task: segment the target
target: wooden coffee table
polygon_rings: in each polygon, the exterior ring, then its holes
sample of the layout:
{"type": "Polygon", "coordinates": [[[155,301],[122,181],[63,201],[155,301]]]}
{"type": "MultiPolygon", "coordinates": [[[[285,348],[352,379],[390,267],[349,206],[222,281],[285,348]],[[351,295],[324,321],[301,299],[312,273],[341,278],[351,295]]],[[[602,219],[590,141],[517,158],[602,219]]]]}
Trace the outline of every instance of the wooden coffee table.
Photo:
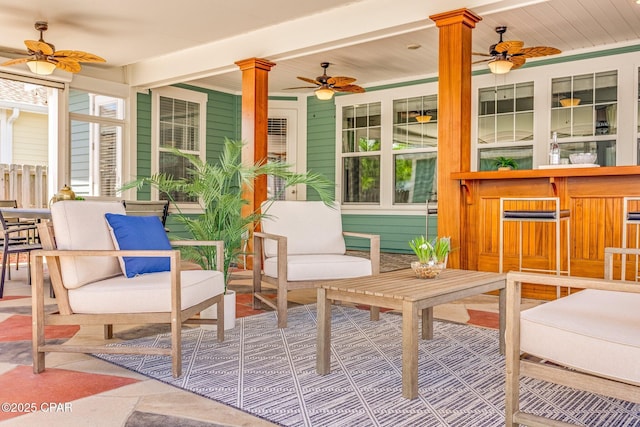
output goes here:
{"type": "MultiPolygon", "coordinates": [[[[506,274],[452,269],[445,269],[437,279],[416,279],[412,270],[406,269],[369,276],[325,282],[317,285],[318,332],[317,337],[317,374],[324,375],[330,373],[331,301],[334,300],[394,309],[402,312],[402,371],[403,397],[412,399],[418,396],[418,325],[422,313],[422,339],[431,339],[433,335],[433,306],[492,291],[499,290],[499,350],[504,355],[505,303],[506,274]]],[[[379,315],[377,310],[372,310],[372,319],[376,320],[379,315]]]]}

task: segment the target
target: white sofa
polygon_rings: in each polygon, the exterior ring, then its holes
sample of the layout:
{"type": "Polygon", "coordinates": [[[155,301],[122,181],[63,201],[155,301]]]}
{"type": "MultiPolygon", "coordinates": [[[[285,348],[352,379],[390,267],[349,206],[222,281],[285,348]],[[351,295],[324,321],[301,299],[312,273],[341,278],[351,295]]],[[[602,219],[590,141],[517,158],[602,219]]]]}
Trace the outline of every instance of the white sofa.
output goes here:
{"type": "Polygon", "coordinates": [[[261,222],[261,232],[254,232],[254,251],[253,274],[254,302],[258,307],[261,301],[277,310],[278,318],[278,327],[287,327],[287,292],[292,289],[313,288],[317,282],[322,281],[379,274],[380,244],[378,235],[348,232],[342,230],[342,218],[339,203],[329,207],[320,201],[268,201],[263,204],[262,208],[266,215],[261,222]],[[345,235],[369,240],[369,258],[346,255],[345,235]],[[276,285],[276,303],[262,292],[262,281],[276,285]]]}
{"type": "MultiPolygon", "coordinates": [[[[218,340],[224,340],[223,313],[224,278],[222,272],[202,270],[180,271],[180,251],[171,250],[166,234],[162,236],[170,248],[161,250],[117,250],[114,244],[115,240],[105,218],[106,214],[126,215],[121,202],[61,201],[52,205],[52,221],[39,226],[40,236],[44,250],[32,253],[34,335],[33,354],[35,374],[45,369],[44,356],[46,352],[166,354],[172,357],[174,377],[181,375],[181,329],[183,323],[218,323],[218,340]],[[145,323],[171,323],[172,347],[167,349],[131,347],[79,346],[47,344],[45,338],[45,326],[49,324],[105,325],[105,338],[112,338],[113,324],[140,324],[145,323]],[[142,274],[127,278],[123,273],[121,261],[122,256],[136,257],[143,262],[161,257],[169,259],[169,270],[142,274]],[[59,312],[52,314],[44,314],[43,261],[46,258],[59,312]],[[218,308],[218,320],[192,319],[201,310],[216,303],[218,308]]],[[[144,245],[149,239],[151,228],[134,230],[133,240],[144,245]]],[[[217,245],[219,257],[218,265],[222,268],[223,242],[197,242],[217,245]]],[[[153,216],[158,225],[153,229],[158,233],[165,233],[160,220],[153,216]]]]}

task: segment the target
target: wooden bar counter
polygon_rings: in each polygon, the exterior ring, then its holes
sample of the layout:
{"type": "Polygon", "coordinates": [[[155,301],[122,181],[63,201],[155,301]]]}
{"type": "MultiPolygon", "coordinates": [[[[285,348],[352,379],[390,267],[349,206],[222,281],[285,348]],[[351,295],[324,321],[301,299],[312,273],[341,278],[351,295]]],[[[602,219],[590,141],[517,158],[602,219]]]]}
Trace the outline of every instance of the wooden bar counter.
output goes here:
{"type": "MultiPolygon", "coordinates": [[[[640,166],[620,166],[615,167],[564,167],[527,170],[473,172],[453,172],[451,178],[459,181],[462,201],[461,210],[460,268],[469,270],[498,271],[499,247],[499,197],[559,197],[561,208],[570,210],[570,248],[571,276],[604,277],[604,247],[622,247],[623,205],[623,196],[640,196],[640,166]]],[[[553,269],[555,245],[553,226],[549,224],[529,223],[523,226],[523,265],[527,267],[553,269]]],[[[505,262],[504,271],[518,268],[518,224],[505,222],[505,262]]],[[[532,298],[555,299],[555,290],[525,286],[523,296],[532,298]]],[[[635,242],[635,227],[629,227],[629,242],[635,242]]],[[[562,227],[562,247],[566,248],[566,233],[562,227]]],[[[566,261],[566,254],[563,248],[562,259],[566,261]]],[[[441,206],[441,212],[446,212],[446,206],[441,206]]]]}

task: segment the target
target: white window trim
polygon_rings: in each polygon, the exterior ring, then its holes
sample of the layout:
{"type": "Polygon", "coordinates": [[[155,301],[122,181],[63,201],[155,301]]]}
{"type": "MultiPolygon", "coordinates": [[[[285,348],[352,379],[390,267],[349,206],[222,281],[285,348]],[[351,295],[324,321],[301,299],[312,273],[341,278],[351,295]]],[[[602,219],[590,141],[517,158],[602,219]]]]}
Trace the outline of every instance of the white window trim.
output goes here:
{"type": "MultiPolygon", "coordinates": [[[[431,82],[417,85],[335,97],[336,121],[336,136],[335,140],[336,160],[335,166],[336,198],[342,205],[340,210],[346,214],[363,214],[367,213],[379,215],[424,215],[424,204],[393,204],[393,155],[399,153],[394,151],[391,143],[393,139],[393,101],[397,99],[434,95],[438,93],[438,82],[431,82]],[[350,204],[342,204],[342,179],[343,175],[342,164],[343,158],[351,153],[342,153],[342,108],[345,106],[374,103],[381,102],[381,150],[371,154],[380,155],[381,167],[381,179],[380,200],[379,204],[366,203],[350,204]],[[385,181],[384,177],[388,177],[385,181]]],[[[433,151],[420,149],[415,151],[433,151]]]]}
{"type": "MultiPolygon", "coordinates": [[[[207,103],[208,97],[206,93],[198,92],[180,88],[170,87],[164,87],[152,90],[152,104],[151,109],[152,113],[151,126],[151,174],[159,173],[159,147],[160,97],[172,98],[200,104],[201,111],[199,117],[199,139],[200,143],[199,156],[203,161],[206,161],[206,137],[207,103]]],[[[179,206],[184,213],[201,213],[202,209],[196,203],[180,203],[179,206]]],[[[151,200],[159,200],[159,191],[155,188],[151,188],[151,200]]]]}

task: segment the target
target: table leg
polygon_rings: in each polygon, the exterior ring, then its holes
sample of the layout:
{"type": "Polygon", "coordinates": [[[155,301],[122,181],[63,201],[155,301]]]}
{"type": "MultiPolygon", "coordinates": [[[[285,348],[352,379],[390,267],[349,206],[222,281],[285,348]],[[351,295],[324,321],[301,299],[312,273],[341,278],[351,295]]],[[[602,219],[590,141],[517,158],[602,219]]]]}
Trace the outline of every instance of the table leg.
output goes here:
{"type": "Polygon", "coordinates": [[[417,397],[418,393],[418,308],[413,302],[403,301],[402,318],[403,325],[402,336],[402,396],[408,399],[413,399],[417,397]]]}
{"type": "Polygon", "coordinates": [[[422,339],[429,340],[433,338],[433,307],[428,307],[422,310],[422,339]]]}
{"type": "Polygon", "coordinates": [[[380,308],[375,306],[371,306],[370,309],[370,320],[373,321],[378,321],[379,319],[380,308]]]}
{"type": "Polygon", "coordinates": [[[500,354],[505,355],[505,337],[506,315],[506,288],[499,289],[499,348],[500,354]]]}
{"type": "Polygon", "coordinates": [[[322,288],[318,288],[317,295],[317,313],[318,317],[317,324],[317,357],[316,370],[319,375],[324,375],[330,373],[330,351],[331,329],[331,303],[326,297],[326,290],[322,288]]]}

